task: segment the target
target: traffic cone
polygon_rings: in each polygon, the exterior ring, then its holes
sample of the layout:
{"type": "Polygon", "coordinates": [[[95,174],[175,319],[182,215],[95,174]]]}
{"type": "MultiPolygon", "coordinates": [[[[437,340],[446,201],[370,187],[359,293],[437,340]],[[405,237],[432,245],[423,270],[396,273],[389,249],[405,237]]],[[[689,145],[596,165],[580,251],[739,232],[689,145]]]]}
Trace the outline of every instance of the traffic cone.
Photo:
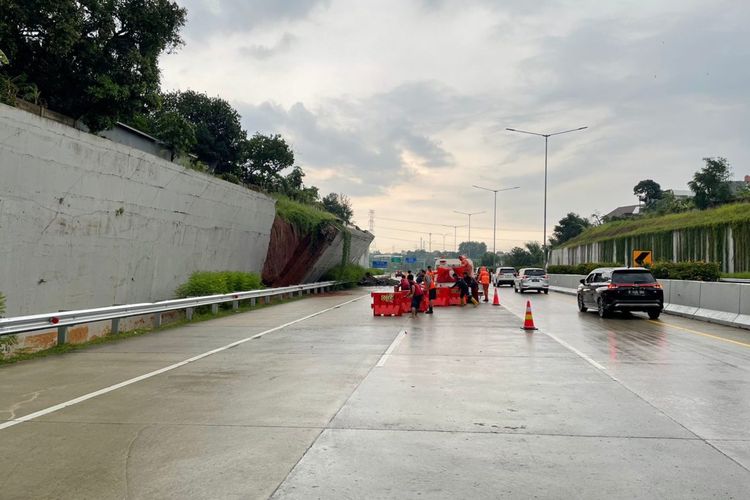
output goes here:
{"type": "Polygon", "coordinates": [[[499,306],[500,304],[498,292],[497,288],[495,288],[494,291],[494,296],[492,305],[495,306],[499,306]]]}
{"type": "Polygon", "coordinates": [[[521,329],[529,331],[538,330],[535,326],[533,320],[530,301],[527,300],[526,310],[525,315],[524,323],[521,329]]]}

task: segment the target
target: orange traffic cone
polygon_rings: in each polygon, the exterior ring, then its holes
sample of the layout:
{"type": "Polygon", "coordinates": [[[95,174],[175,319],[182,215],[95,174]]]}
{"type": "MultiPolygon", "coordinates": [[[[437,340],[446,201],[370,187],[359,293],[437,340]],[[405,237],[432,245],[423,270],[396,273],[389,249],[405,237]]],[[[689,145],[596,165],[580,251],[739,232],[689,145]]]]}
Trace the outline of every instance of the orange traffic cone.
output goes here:
{"type": "Polygon", "coordinates": [[[492,305],[495,306],[499,306],[500,304],[498,292],[497,288],[495,288],[494,291],[494,296],[492,305]]]}
{"type": "Polygon", "coordinates": [[[526,310],[525,315],[524,323],[521,329],[526,330],[539,330],[535,327],[532,314],[530,301],[527,300],[526,310]]]}

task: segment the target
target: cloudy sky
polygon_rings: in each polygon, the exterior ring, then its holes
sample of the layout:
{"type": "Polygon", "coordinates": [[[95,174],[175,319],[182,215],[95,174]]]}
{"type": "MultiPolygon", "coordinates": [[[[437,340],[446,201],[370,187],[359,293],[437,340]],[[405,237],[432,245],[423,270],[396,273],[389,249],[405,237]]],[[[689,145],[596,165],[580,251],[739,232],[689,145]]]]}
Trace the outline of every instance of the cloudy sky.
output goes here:
{"type": "Polygon", "coordinates": [[[472,184],[520,189],[498,194],[498,251],[542,238],[544,139],[505,131],[509,127],[547,133],[585,126],[589,129],[549,139],[549,228],[570,210],[586,216],[636,202],[631,189],[640,179],[653,178],[665,188],[682,189],[706,156],[725,156],[733,166],[737,179],[750,173],[750,45],[746,34],[750,19],[750,2],[739,0],[560,1],[556,0],[178,0],[188,11],[184,48],[162,59],[164,89],[197,90],[224,97],[238,109],[248,132],[281,133],[291,144],[307,175],[305,182],[319,186],[322,194],[340,192],[350,196],[358,226],[368,228],[368,210],[375,210],[375,248],[385,251],[415,248],[432,233],[432,250],[453,245],[453,225],[458,225],[458,241],[467,240],[467,218],[452,211],[486,212],[472,217],[471,239],[485,241],[492,249],[492,194],[472,188],[472,184]]]}

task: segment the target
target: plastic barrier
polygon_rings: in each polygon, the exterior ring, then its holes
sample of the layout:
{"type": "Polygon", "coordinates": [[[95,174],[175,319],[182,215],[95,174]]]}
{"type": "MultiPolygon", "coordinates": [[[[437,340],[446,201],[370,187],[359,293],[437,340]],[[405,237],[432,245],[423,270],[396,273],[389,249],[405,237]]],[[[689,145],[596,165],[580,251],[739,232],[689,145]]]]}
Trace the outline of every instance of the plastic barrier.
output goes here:
{"type": "MultiPolygon", "coordinates": [[[[407,296],[408,292],[398,292],[404,294],[402,297],[401,307],[402,313],[410,313],[411,309],[411,305],[412,297],[407,296]]],[[[429,306],[428,297],[427,293],[423,293],[422,298],[419,309],[419,312],[425,312],[429,306]]]]}
{"type": "Polygon", "coordinates": [[[374,316],[401,316],[403,311],[404,297],[409,293],[404,291],[400,291],[396,292],[371,292],[371,297],[373,298],[373,302],[371,305],[374,316]]]}
{"type": "Polygon", "coordinates": [[[460,291],[458,288],[442,287],[437,287],[436,298],[433,302],[433,306],[441,307],[445,307],[453,305],[460,305],[460,291]]]}

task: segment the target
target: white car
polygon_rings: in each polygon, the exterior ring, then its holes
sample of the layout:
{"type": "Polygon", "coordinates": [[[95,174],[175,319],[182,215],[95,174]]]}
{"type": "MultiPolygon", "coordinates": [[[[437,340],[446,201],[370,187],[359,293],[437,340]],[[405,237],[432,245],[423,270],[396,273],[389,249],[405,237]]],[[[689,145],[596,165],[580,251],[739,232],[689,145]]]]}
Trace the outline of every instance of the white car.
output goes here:
{"type": "Polygon", "coordinates": [[[548,294],[549,290],[549,284],[548,277],[544,270],[540,268],[523,268],[519,270],[513,285],[515,293],[522,293],[528,290],[535,290],[539,293],[543,293],[548,294]]]}
{"type": "Polygon", "coordinates": [[[511,267],[498,267],[494,273],[493,282],[494,286],[497,287],[507,284],[507,285],[514,286],[514,281],[517,274],[515,268],[511,267]]]}

